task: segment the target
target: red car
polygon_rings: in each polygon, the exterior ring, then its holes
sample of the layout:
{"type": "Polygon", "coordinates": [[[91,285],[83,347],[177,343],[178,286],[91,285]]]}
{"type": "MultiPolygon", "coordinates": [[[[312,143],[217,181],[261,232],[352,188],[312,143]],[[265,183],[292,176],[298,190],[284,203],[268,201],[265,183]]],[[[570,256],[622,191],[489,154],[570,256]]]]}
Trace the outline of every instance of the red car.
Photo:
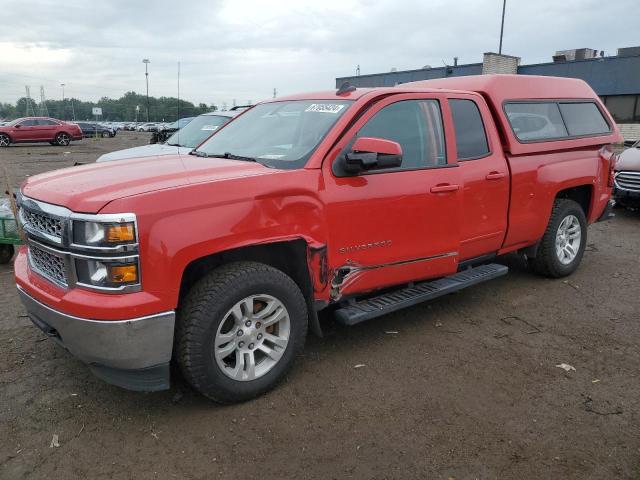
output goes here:
{"type": "Polygon", "coordinates": [[[92,164],[30,177],[19,194],[20,219],[28,238],[13,265],[19,293],[33,322],[108,382],[138,391],[169,388],[170,360],[176,360],[189,384],[208,397],[221,402],[243,401],[266,392],[284,378],[302,350],[308,330],[321,335],[318,312],[323,309],[344,324],[351,325],[506,274],[509,268],[493,260],[510,251],[525,256],[534,272],[554,279],[572,274],[579,266],[587,244],[587,225],[609,217],[615,158],[610,144],[623,140],[615,123],[593,90],[582,80],[514,75],[486,75],[399,85],[393,88],[357,89],[345,85],[337,91],[319,92],[275,99],[250,108],[220,128],[189,155],[180,154],[92,164]]]}
{"type": "Polygon", "coordinates": [[[81,129],[78,125],[47,117],[25,117],[14,120],[3,126],[0,126],[0,147],[6,147],[13,143],[23,143],[48,142],[54,145],[67,146],[73,140],[81,140],[83,137],[81,129]]]}

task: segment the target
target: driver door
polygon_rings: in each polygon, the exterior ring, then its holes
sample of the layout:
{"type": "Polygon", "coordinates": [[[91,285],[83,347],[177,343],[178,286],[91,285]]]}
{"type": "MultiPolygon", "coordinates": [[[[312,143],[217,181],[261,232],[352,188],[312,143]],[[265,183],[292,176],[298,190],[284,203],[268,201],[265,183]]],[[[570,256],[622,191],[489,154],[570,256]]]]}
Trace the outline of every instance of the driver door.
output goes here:
{"type": "Polygon", "coordinates": [[[443,118],[450,119],[446,99],[436,94],[398,94],[379,101],[360,118],[331,151],[323,164],[323,175],[326,180],[326,207],[329,239],[328,258],[335,297],[364,292],[416,280],[445,276],[456,272],[458,264],[459,238],[459,197],[462,191],[455,157],[446,153],[452,151],[449,141],[452,126],[444,123],[443,118]],[[377,169],[346,175],[340,166],[357,137],[381,138],[399,143],[402,149],[402,163],[400,167],[377,169]]]}

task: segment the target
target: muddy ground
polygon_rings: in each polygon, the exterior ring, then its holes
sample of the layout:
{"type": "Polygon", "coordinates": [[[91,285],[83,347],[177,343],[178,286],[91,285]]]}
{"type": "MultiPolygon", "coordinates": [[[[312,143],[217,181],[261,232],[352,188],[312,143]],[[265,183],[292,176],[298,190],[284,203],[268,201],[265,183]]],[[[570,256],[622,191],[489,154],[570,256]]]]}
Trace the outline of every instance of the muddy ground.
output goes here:
{"type": "MultiPolygon", "coordinates": [[[[550,280],[530,275],[516,257],[505,260],[513,270],[508,276],[426,304],[349,328],[330,325],[330,336],[309,339],[304,355],[283,384],[268,395],[242,405],[219,407],[190,390],[177,376],[170,391],[150,394],[128,392],[96,380],[81,363],[53,344],[28,321],[15,292],[10,267],[0,265],[0,479],[139,479],[350,478],[521,479],[560,478],[585,479],[640,478],[640,213],[618,211],[615,220],[590,227],[587,253],[578,272],[566,280],[550,280]],[[568,372],[555,366],[563,362],[576,368],[568,372]],[[51,446],[55,434],[60,446],[51,446]]],[[[124,133],[113,139],[85,140],[64,148],[46,145],[10,147],[0,153],[11,164],[17,184],[24,176],[94,159],[101,152],[148,142],[148,134],[124,133]]]]}

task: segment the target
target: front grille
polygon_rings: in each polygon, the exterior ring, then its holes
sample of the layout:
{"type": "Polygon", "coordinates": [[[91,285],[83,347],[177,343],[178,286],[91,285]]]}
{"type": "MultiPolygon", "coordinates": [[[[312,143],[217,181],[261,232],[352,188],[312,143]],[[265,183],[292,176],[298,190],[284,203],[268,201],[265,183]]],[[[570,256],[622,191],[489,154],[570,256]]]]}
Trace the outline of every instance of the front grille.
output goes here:
{"type": "Polygon", "coordinates": [[[636,192],[640,192],[640,172],[624,171],[616,173],[615,180],[617,187],[623,190],[631,191],[636,192]]]}
{"type": "Polygon", "coordinates": [[[29,256],[31,267],[40,274],[53,282],[66,287],[67,283],[65,263],[63,259],[44,250],[30,243],[29,248],[29,256]]]}
{"type": "Polygon", "coordinates": [[[63,222],[59,219],[44,213],[36,212],[22,208],[22,212],[23,220],[28,227],[36,233],[41,233],[60,239],[62,238],[63,226],[63,222]]]}

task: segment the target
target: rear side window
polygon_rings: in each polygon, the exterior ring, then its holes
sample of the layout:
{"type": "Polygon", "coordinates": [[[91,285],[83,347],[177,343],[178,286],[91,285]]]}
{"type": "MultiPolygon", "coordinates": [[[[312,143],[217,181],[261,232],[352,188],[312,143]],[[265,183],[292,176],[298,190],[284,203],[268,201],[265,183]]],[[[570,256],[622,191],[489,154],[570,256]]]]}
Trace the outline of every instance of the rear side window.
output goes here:
{"type": "Polygon", "coordinates": [[[489,153],[487,138],[480,112],[475,102],[463,99],[450,99],[449,103],[455,128],[458,159],[461,160],[483,157],[489,153]]]}
{"type": "Polygon", "coordinates": [[[527,103],[509,103],[505,105],[505,111],[510,124],[517,138],[524,141],[546,140],[562,138],[568,136],[559,108],[556,102],[531,102],[527,103]]]}
{"type": "Polygon", "coordinates": [[[585,136],[595,136],[608,133],[612,130],[600,110],[594,102],[553,101],[545,101],[541,102],[514,102],[505,104],[504,109],[516,137],[522,141],[540,141],[585,136]]]}
{"type": "Polygon", "coordinates": [[[399,170],[408,170],[446,165],[446,160],[444,134],[439,102],[435,100],[405,100],[388,105],[375,114],[361,129],[357,134],[358,137],[375,137],[395,141],[401,145],[403,154],[402,164],[399,170]]]}
{"type": "Polygon", "coordinates": [[[571,103],[560,103],[560,110],[570,136],[577,136],[610,133],[610,128],[602,114],[595,104],[591,102],[573,102],[571,103]]]}

